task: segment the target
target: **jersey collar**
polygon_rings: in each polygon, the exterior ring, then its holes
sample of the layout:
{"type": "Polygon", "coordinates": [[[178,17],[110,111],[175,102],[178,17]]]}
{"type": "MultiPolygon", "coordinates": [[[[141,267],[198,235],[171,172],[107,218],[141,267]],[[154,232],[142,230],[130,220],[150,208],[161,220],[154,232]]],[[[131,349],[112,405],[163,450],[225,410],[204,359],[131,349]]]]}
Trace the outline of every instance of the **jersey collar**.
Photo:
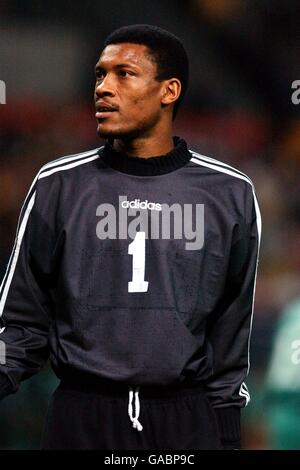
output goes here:
{"type": "Polygon", "coordinates": [[[175,135],[173,138],[174,143],[174,147],[171,151],[164,155],[143,158],[134,156],[130,156],[125,153],[117,151],[112,147],[112,141],[106,141],[105,147],[100,150],[100,155],[103,161],[110,167],[121,172],[134,175],[149,176],[159,175],[171,172],[185,165],[190,160],[191,156],[186,143],[183,139],[175,135]]]}

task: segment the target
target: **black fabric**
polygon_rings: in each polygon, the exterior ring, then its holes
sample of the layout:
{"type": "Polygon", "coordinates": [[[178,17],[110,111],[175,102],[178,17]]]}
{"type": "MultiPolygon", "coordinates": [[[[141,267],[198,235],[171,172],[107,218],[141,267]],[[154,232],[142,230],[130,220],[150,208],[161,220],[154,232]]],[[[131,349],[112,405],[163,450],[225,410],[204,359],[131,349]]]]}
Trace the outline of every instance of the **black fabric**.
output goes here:
{"type": "Polygon", "coordinates": [[[215,409],[218,420],[219,427],[220,433],[221,441],[225,449],[241,449],[241,422],[240,424],[241,416],[241,411],[239,407],[230,406],[232,407],[217,408],[215,409]]]}
{"type": "MultiPolygon", "coordinates": [[[[129,388],[136,388],[137,386],[132,382],[118,382],[107,379],[96,377],[94,375],[76,372],[78,373],[65,373],[63,378],[60,383],[60,388],[64,390],[73,390],[88,393],[100,393],[101,395],[119,397],[127,397],[129,388]]],[[[197,382],[186,379],[182,382],[174,383],[168,386],[158,385],[153,386],[149,385],[138,386],[138,388],[144,397],[157,399],[162,398],[171,398],[176,397],[180,394],[185,393],[199,393],[205,391],[205,385],[201,382],[197,382]]]]}
{"type": "Polygon", "coordinates": [[[141,389],[139,393],[140,407],[139,420],[143,427],[142,431],[133,428],[132,423],[128,415],[128,406],[129,394],[108,394],[106,390],[102,393],[93,391],[79,391],[60,385],[53,394],[48,410],[41,442],[41,449],[47,450],[62,449],[133,450],[175,450],[208,449],[217,450],[222,448],[220,443],[217,420],[214,410],[203,392],[196,389],[184,390],[170,396],[161,396],[161,398],[145,398],[141,389]]]}
{"type": "Polygon", "coordinates": [[[125,153],[117,151],[113,148],[113,141],[107,141],[104,147],[101,151],[101,156],[107,165],[121,172],[134,175],[147,176],[153,176],[168,173],[177,169],[183,166],[191,159],[191,155],[188,150],[186,142],[181,138],[174,136],[173,139],[174,143],[174,147],[171,151],[164,155],[147,158],[143,158],[134,156],[129,156],[125,153]]]}

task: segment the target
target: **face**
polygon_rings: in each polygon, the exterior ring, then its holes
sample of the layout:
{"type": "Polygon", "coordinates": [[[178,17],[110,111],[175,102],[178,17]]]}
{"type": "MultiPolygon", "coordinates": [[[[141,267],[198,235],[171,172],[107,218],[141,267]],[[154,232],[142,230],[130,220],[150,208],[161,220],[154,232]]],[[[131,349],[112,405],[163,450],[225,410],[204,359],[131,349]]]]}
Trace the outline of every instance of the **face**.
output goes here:
{"type": "Polygon", "coordinates": [[[146,46],[136,44],[124,43],[122,44],[108,45],[103,51],[96,66],[96,78],[95,95],[96,117],[98,123],[97,132],[102,137],[127,138],[147,135],[153,130],[162,118],[163,112],[162,102],[163,90],[163,82],[156,81],[157,67],[152,59],[146,46]]]}

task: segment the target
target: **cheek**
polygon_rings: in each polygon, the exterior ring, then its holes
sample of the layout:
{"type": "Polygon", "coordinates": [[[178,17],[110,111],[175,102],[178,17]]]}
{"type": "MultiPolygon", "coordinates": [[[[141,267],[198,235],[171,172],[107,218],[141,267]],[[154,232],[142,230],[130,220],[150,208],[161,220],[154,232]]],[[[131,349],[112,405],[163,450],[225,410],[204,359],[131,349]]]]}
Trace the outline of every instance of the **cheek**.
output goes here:
{"type": "Polygon", "coordinates": [[[150,83],[145,86],[138,87],[131,91],[127,101],[129,105],[133,111],[139,109],[143,114],[147,114],[149,110],[159,109],[160,103],[160,99],[158,90],[153,88],[150,83]]]}
{"type": "Polygon", "coordinates": [[[140,120],[144,120],[144,119],[160,112],[160,103],[157,97],[149,94],[147,97],[144,93],[143,95],[135,96],[132,101],[131,114],[134,118],[140,120]]]}

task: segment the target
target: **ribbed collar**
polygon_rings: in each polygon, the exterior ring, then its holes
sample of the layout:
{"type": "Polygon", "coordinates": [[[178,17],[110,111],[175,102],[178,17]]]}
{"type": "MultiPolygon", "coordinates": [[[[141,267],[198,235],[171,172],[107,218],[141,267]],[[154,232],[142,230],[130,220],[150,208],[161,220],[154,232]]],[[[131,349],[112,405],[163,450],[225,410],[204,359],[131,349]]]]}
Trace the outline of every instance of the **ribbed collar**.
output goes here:
{"type": "Polygon", "coordinates": [[[112,147],[112,141],[107,141],[104,147],[101,151],[101,157],[106,164],[112,168],[127,174],[146,176],[161,175],[175,170],[185,165],[190,160],[191,155],[184,140],[174,135],[173,139],[175,147],[171,151],[164,155],[150,157],[148,158],[143,158],[134,156],[130,156],[125,153],[117,151],[112,147]]]}

